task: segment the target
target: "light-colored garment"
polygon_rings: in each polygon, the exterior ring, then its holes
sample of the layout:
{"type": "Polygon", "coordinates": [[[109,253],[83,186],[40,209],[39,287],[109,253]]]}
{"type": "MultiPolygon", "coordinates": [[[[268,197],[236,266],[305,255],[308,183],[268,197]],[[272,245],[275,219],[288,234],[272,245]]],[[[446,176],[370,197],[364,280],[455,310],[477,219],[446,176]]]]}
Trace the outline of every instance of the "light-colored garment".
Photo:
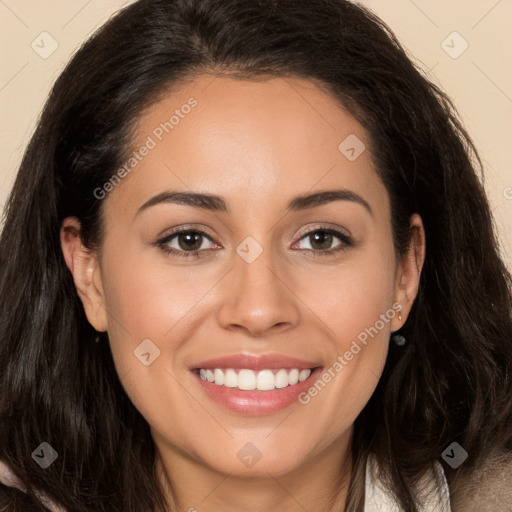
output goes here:
{"type": "MultiPolygon", "coordinates": [[[[396,503],[386,489],[381,479],[377,477],[378,466],[374,457],[369,457],[366,467],[365,502],[364,512],[405,512],[396,503]]],[[[434,470],[437,474],[438,480],[443,484],[439,488],[433,473],[423,479],[423,490],[429,498],[420,512],[451,512],[448,487],[442,466],[437,462],[434,470]]],[[[27,491],[23,484],[10,469],[5,463],[0,460],[0,482],[5,485],[11,487],[17,487],[23,491],[27,491]]],[[[66,512],[66,510],[50,500],[43,493],[38,493],[38,496],[45,505],[53,512],[66,512]]]]}
{"type": "MultiPolygon", "coordinates": [[[[404,512],[403,508],[400,507],[392,497],[381,478],[378,477],[378,465],[376,460],[372,455],[367,460],[366,471],[365,496],[365,503],[364,512],[404,512]]],[[[450,494],[444,471],[440,463],[436,462],[433,470],[424,476],[420,483],[421,491],[424,502],[420,512],[451,512],[450,499],[450,494]]]]}
{"type": "MultiPolygon", "coordinates": [[[[26,493],[26,488],[20,480],[12,471],[10,467],[4,462],[0,459],[0,483],[10,487],[16,487],[26,493]]],[[[66,512],[66,509],[58,505],[51,500],[44,494],[36,491],[36,494],[41,501],[47,508],[53,512],[66,512]]]]}

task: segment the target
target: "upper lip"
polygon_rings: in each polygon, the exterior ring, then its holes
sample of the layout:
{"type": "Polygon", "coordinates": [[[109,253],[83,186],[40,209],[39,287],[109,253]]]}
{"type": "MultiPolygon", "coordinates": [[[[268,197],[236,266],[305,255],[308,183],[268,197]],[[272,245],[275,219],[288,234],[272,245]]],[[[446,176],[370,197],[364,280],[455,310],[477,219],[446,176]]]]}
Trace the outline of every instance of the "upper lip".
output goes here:
{"type": "Polygon", "coordinates": [[[231,368],[238,368],[255,370],[287,368],[306,369],[310,369],[319,366],[317,363],[311,361],[303,360],[279,354],[268,354],[256,355],[240,353],[202,361],[192,366],[192,369],[231,368]]]}

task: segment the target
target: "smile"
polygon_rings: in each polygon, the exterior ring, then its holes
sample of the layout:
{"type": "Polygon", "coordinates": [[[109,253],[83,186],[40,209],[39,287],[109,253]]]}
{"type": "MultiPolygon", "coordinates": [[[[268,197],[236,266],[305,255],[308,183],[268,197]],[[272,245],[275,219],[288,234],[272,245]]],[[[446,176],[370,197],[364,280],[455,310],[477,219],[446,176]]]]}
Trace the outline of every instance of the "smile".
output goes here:
{"type": "Polygon", "coordinates": [[[321,360],[307,360],[276,353],[252,354],[241,352],[196,362],[189,366],[193,377],[204,395],[214,404],[237,415],[254,416],[273,414],[292,406],[299,404],[298,397],[310,387],[322,370],[321,360]]]}
{"type": "Polygon", "coordinates": [[[211,369],[206,369],[200,368],[199,373],[201,379],[225,387],[248,391],[254,390],[263,391],[269,391],[295,385],[305,380],[311,375],[312,369],[283,368],[279,369],[265,369],[257,371],[249,369],[234,369],[230,368],[226,369],[217,368],[211,369]]]}

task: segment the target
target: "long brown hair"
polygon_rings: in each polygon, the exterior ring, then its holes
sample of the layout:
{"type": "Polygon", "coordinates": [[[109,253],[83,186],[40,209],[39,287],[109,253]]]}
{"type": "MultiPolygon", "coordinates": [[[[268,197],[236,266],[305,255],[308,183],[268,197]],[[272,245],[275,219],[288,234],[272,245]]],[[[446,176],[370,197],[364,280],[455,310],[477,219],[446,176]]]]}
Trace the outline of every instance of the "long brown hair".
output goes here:
{"type": "Polygon", "coordinates": [[[399,332],[409,340],[402,348],[391,343],[388,359],[376,391],[356,421],[353,450],[355,462],[347,510],[363,510],[364,468],[368,454],[372,452],[389,476],[392,491],[407,512],[417,512],[416,482],[451,442],[458,442],[471,456],[457,471],[444,464],[449,481],[453,483],[460,471],[469,471],[493,448],[512,450],[512,280],[500,256],[489,205],[479,178],[480,163],[470,139],[462,127],[448,98],[412,64],[391,31],[367,9],[344,0],[140,0],[119,12],[84,44],[57,79],[24,157],[7,205],[0,243],[0,456],[27,486],[27,496],[0,485],[0,495],[7,496],[15,511],[37,507],[36,488],[74,512],[140,512],[166,508],[154,474],[154,449],[148,425],[129,400],[118,379],[106,338],[95,344],[96,333],[88,322],[60,250],[59,231],[63,218],[73,215],[81,220],[83,242],[93,250],[102,242],[101,204],[93,192],[111,178],[129,150],[133,127],[144,109],[181,80],[203,72],[247,79],[280,76],[299,76],[321,83],[370,133],[375,166],[391,199],[393,233],[397,254],[403,254],[409,243],[409,218],[415,211],[421,215],[426,230],[427,252],[418,295],[408,320],[399,332]],[[60,457],[44,471],[31,458],[31,453],[43,440],[55,448],[60,457]]]}

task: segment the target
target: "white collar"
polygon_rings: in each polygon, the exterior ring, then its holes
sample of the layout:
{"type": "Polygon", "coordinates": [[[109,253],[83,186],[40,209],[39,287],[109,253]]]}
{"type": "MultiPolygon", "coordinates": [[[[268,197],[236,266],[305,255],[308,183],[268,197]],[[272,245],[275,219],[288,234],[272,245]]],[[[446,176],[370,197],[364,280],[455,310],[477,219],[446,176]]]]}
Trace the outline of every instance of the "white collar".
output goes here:
{"type": "MultiPolygon", "coordinates": [[[[374,456],[370,455],[367,461],[366,468],[365,499],[365,503],[364,512],[404,512],[403,508],[398,505],[385,485],[382,478],[378,477],[379,466],[374,456]]],[[[424,498],[424,502],[423,507],[419,508],[420,512],[451,512],[450,499],[450,494],[444,471],[440,463],[436,462],[433,470],[429,471],[422,479],[420,484],[424,498]],[[441,483],[440,487],[437,482],[441,483]]]]}

